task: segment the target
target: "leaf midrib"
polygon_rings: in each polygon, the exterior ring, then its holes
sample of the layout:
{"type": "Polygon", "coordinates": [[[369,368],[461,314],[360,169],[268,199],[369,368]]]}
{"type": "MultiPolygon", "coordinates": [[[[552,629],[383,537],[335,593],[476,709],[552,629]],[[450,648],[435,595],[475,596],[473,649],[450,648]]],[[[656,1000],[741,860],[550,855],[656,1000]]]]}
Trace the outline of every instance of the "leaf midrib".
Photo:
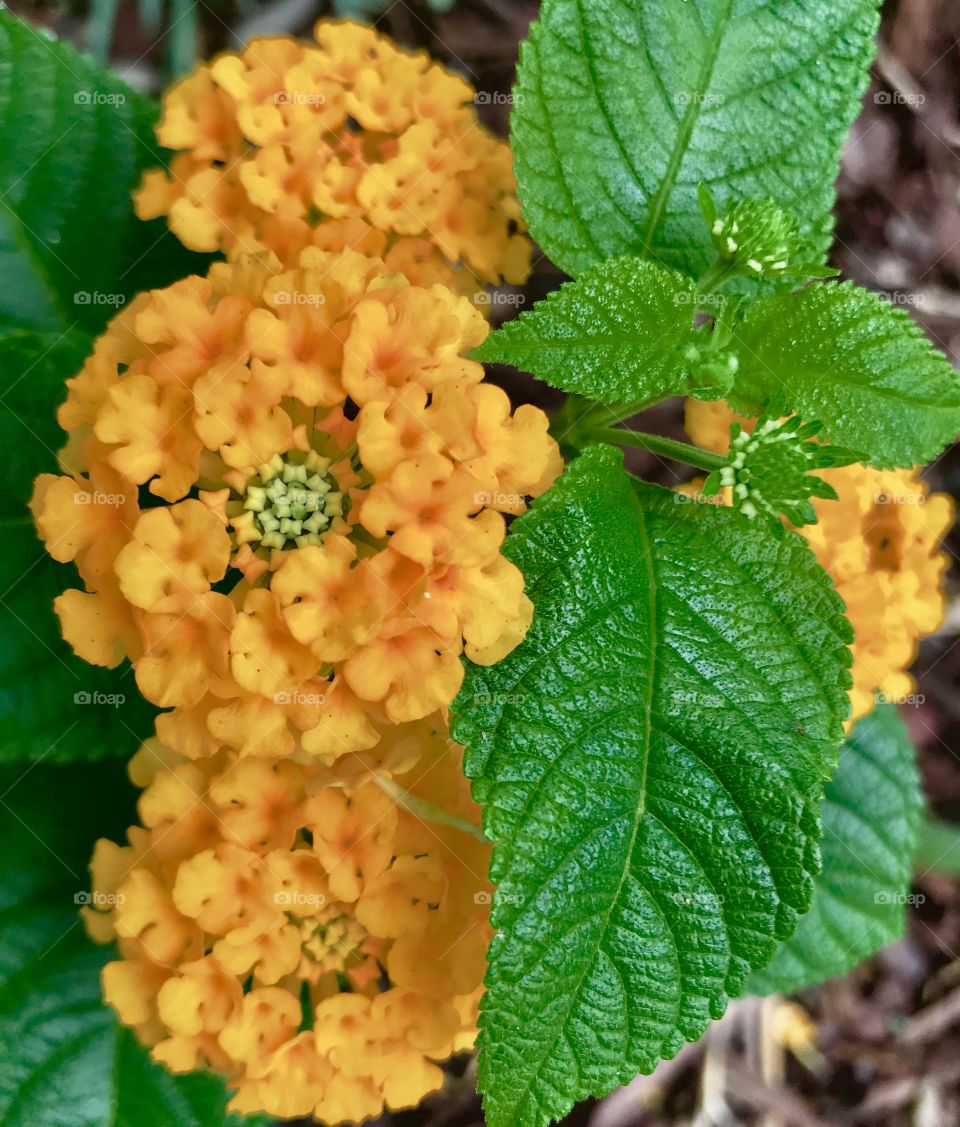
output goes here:
{"type": "Polygon", "coordinates": [[[642,258],[649,258],[651,251],[653,238],[667,204],[674,189],[696,125],[699,120],[718,57],[722,42],[732,18],[734,0],[726,0],[725,8],[718,17],[713,34],[707,41],[705,54],[697,80],[695,95],[688,106],[680,125],[661,184],[651,205],[640,254],[642,258]]]}
{"type": "MultiPolygon", "coordinates": [[[[619,902],[624,886],[632,868],[632,861],[640,826],[646,811],[646,784],[651,733],[657,654],[657,585],[645,513],[641,507],[635,493],[630,490],[631,505],[637,514],[641,553],[646,580],[647,607],[650,627],[650,641],[645,700],[643,707],[644,721],[643,752],[635,808],[629,843],[624,852],[624,862],[616,890],[603,917],[603,922],[597,931],[597,938],[592,951],[576,984],[569,992],[565,1015],[560,1027],[561,1035],[566,1026],[569,1014],[577,1001],[585,978],[594,965],[608,931],[612,914],[619,902]]],[[[555,1042],[550,1042],[540,1056],[537,1071],[531,1071],[529,1080],[513,1104],[514,1110],[524,1101],[539,1078],[543,1061],[552,1050],[555,1042]]]]}

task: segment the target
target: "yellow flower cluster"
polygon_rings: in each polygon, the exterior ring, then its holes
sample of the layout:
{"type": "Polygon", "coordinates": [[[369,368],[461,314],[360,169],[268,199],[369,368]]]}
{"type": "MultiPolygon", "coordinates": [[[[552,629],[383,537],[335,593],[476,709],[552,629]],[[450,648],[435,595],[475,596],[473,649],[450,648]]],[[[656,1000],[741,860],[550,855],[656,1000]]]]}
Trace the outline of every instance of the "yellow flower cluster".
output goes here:
{"type": "Polygon", "coordinates": [[[429,825],[392,799],[371,777],[344,784],[318,786],[316,769],[285,759],[244,758],[228,750],[192,762],[150,743],[131,762],[131,775],[145,788],[138,804],[143,826],[130,829],[126,846],[100,840],[92,862],[94,905],[83,910],[88,931],[99,942],[117,941],[121,958],[106,965],[103,976],[105,998],[159,1060],[178,1073],[204,1067],[222,1073],[235,1091],[231,1110],[288,1118],[312,1115],[325,1123],[360,1122],[389,1108],[411,1107],[444,1082],[437,1062],[473,1044],[489,929],[488,847],[468,832],[474,813],[456,747],[424,721],[393,728],[388,736],[397,783],[416,801],[438,806],[464,826],[429,825]]]}
{"type": "Polygon", "coordinates": [[[223,250],[229,258],[269,249],[285,264],[294,264],[304,247],[352,248],[385,260],[389,269],[419,284],[439,282],[470,292],[481,282],[523,282],[530,267],[530,244],[523,234],[509,148],[478,124],[472,86],[419,53],[407,53],[369,27],[347,22],[322,22],[315,27],[317,47],[286,38],[254,39],[240,54],[224,53],[179,82],[165,96],[157,136],[162,145],[178,153],[169,171],[148,171],[136,199],[141,218],[166,216],[176,236],[192,250],[223,250]]]}
{"type": "Polygon", "coordinates": [[[265,258],[215,265],[206,279],[194,277],[138,298],[114,319],[70,389],[59,416],[71,439],[62,457],[67,474],[39,478],[32,505],[50,555],[77,564],[87,590],[69,590],[55,601],[66,640],[88,661],[111,666],[128,655],[143,695],[166,710],[157,729],[166,744],[192,759],[229,746],[245,755],[296,755],[325,762],[377,745],[386,725],[417,720],[447,706],[463,682],[462,652],[478,663],[494,662],[520,642],[533,613],[518,569],[500,554],[507,513],[518,513],[553,481],[562,464],[542,411],[525,405],[513,413],[503,391],[482,382],[482,366],[463,357],[489,330],[471,303],[439,285],[423,290],[389,274],[381,260],[307,247],[293,271],[265,258]],[[140,509],[139,488],[156,503],[140,509]]]}
{"type": "MultiPolygon", "coordinates": [[[[819,523],[799,529],[835,583],[855,631],[851,723],[871,710],[877,691],[895,703],[912,693],[914,682],[907,671],[914,660],[919,639],[937,630],[944,616],[943,578],[949,560],[938,548],[953,520],[953,503],[947,495],[931,493],[915,471],[878,470],[858,463],[844,468],[819,471],[839,494],[839,501],[813,500],[819,523]]],[[[737,418],[724,403],[687,400],[686,429],[696,444],[720,453],[727,451],[731,421],[739,421],[749,429],[751,422],[737,418]]]]}
{"type": "Polygon", "coordinates": [[[165,711],[130,769],[143,794],[125,846],[100,841],[92,865],[96,898],[84,915],[91,936],[120,948],[103,972],[104,996],[159,1060],[178,1072],[210,1067],[226,1076],[236,1112],[354,1122],[417,1103],[444,1080],[437,1062],[472,1045],[488,940],[487,852],[444,716],[463,679],[462,657],[491,664],[521,642],[533,614],[520,571],[500,554],[506,520],[549,486],[563,466],[541,410],[512,406],[468,355],[489,333],[476,294],[484,282],[524,280],[530,265],[507,147],[479,126],[467,82],[355,23],[318,24],[315,46],[267,38],[201,67],[167,93],[157,137],[177,154],[170,172],[148,172],[136,198],[140,217],[164,216],[186,246],[226,254],[207,274],[138,296],[113,319],[69,389],[58,419],[68,434],[59,474],[39,477],[31,504],[39,532],[54,559],[75,562],[84,586],[55,600],[65,638],[83,659],[110,667],[129,657],[142,693],[165,711]]]}

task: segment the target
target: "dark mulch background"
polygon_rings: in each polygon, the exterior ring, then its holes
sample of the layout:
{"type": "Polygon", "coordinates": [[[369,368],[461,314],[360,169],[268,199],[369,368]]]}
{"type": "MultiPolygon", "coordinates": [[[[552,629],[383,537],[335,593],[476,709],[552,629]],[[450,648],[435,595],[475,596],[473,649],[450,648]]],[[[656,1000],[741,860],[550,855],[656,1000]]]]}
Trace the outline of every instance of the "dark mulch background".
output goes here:
{"type": "MultiPolygon", "coordinates": [[[[771,1032],[772,1006],[743,1001],[696,1046],[688,1046],[677,1060],[601,1102],[584,1104],[566,1122],[599,1127],[754,1124],[764,1127],[868,1124],[872,1127],[945,1127],[960,1123],[960,889],[952,880],[928,873],[918,877],[906,938],[846,978],[804,993],[797,1001],[815,1024],[816,1048],[798,1055],[783,1050],[771,1032]]],[[[890,0],[885,6],[880,53],[862,113],[848,142],[839,189],[838,234],[833,260],[849,278],[890,295],[911,310],[934,340],[960,364],[960,4],[955,0],[890,0]]],[[[403,43],[428,48],[436,57],[467,73],[481,91],[509,92],[519,43],[538,6],[528,0],[460,0],[444,15],[422,2],[396,3],[376,22],[403,43]]],[[[924,644],[918,664],[920,705],[905,712],[919,750],[930,804],[942,817],[960,819],[960,672],[958,575],[953,568],[948,626],[924,644]]],[[[315,0],[284,0],[264,6],[249,1],[198,6],[201,53],[232,47],[252,34],[308,33],[313,20],[332,8],[315,0]]],[[[155,90],[165,82],[166,44],[141,30],[133,0],[122,0],[113,45],[113,64],[138,86],[155,90]]],[[[448,1088],[416,1111],[384,1118],[397,1127],[466,1127],[483,1121],[473,1089],[471,1060],[464,1058],[452,1066],[448,1088]]],[[[87,8],[85,4],[11,4],[14,9],[82,45],[87,8]]],[[[932,486],[960,497],[960,451],[957,446],[928,471],[932,486]]],[[[556,286],[563,277],[542,257],[522,298],[526,306],[556,286]]],[[[516,399],[551,406],[550,393],[514,376],[497,373],[516,399]]],[[[482,108],[488,124],[506,136],[508,106],[495,103],[482,108]]],[[[640,465],[646,474],[670,484],[680,480],[677,468],[653,462],[640,465]]],[[[680,435],[679,406],[660,409],[655,425],[680,435]]],[[[955,560],[960,549],[960,532],[955,530],[948,543],[955,560]]]]}

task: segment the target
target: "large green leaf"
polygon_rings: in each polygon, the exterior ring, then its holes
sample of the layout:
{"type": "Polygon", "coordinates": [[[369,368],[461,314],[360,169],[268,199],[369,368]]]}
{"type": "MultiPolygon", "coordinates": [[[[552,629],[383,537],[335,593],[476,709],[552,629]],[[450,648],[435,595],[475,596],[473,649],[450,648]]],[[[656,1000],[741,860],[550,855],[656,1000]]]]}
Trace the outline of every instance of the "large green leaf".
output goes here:
{"type": "Polygon", "coordinates": [[[513,529],[506,551],[523,571],[536,613],[523,645],[490,670],[472,666],[454,708],[453,736],[468,747],[465,764],[495,847],[490,875],[498,886],[480,1037],[480,1079],[491,1127],[533,1127],[562,1116],[577,1098],[605,1092],[697,1037],[794,926],[808,904],[818,863],[818,811],[823,779],[833,771],[846,713],[850,630],[829,579],[796,534],[775,536],[728,509],[692,505],[655,486],[630,481],[611,447],[592,447],[513,529]]]}
{"type": "Polygon", "coordinates": [[[754,993],[792,992],[843,974],[902,934],[910,883],[911,866],[923,802],[914,752],[904,725],[893,706],[883,703],[859,723],[841,753],[838,769],[826,787],[822,810],[823,835],[822,848],[823,869],[815,883],[811,909],[801,919],[794,935],[780,945],[769,965],[752,976],[747,988],[754,993]]]}
{"type": "Polygon", "coordinates": [[[546,0],[522,50],[517,102],[512,121],[520,196],[534,237],[560,266],[576,276],[594,262],[622,254],[646,255],[698,277],[714,258],[697,200],[697,184],[707,184],[722,207],[732,198],[770,197],[795,213],[809,241],[808,260],[820,259],[829,247],[838,153],[865,86],[877,22],[876,0],[694,0],[546,0]]]}
{"type": "Polygon", "coordinates": [[[618,258],[588,269],[576,282],[567,283],[518,319],[506,324],[475,352],[480,360],[506,363],[533,373],[555,387],[610,404],[632,402],[686,392],[684,349],[692,342],[696,295],[692,283],[676,272],[639,259],[618,258]]]}
{"type": "Polygon", "coordinates": [[[88,887],[86,868],[94,839],[101,834],[120,836],[125,823],[135,818],[132,792],[118,765],[48,767],[42,765],[17,773],[8,768],[0,772],[0,847],[5,875],[0,894],[0,1121],[7,1127],[239,1127],[243,1120],[225,1115],[226,1096],[221,1082],[203,1073],[177,1080],[150,1059],[100,1001],[99,970],[110,954],[88,943],[78,917],[76,903],[88,887]]]}
{"type": "Polygon", "coordinates": [[[0,762],[46,759],[50,762],[129,755],[151,730],[155,710],[142,699],[132,676],[122,670],[104,670],[79,661],[63,641],[52,605],[55,596],[67,587],[81,585],[74,568],[50,561],[34,532],[27,505],[37,473],[57,471],[56,452],[65,438],[55,419],[55,410],[64,393],[63,381],[79,369],[90,341],[85,336],[23,333],[0,339],[0,463],[0,525],[4,532],[4,549],[0,556],[0,762]]]}
{"type": "Polygon", "coordinates": [[[817,284],[794,296],[761,300],[749,313],[735,334],[740,360],[732,401],[746,412],[795,413],[822,424],[822,435],[835,443],[861,451],[873,465],[907,467],[933,459],[960,432],[960,377],[943,355],[935,349],[906,311],[851,283],[817,284]]]}
{"type": "Polygon", "coordinates": [[[145,225],[135,217],[130,196],[144,168],[160,163],[160,154],[152,135],[156,104],[65,44],[53,40],[5,11],[0,14],[0,279],[0,330],[12,327],[61,332],[77,327],[95,332],[134,292],[204,268],[206,258],[185,251],[160,221],[145,225]]]}

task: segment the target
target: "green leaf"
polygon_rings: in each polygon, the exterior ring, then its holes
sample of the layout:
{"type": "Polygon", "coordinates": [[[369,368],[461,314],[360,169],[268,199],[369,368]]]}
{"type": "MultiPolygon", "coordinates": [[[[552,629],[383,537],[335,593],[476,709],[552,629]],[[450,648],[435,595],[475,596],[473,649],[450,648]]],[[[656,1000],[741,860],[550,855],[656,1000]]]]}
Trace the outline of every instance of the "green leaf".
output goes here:
{"type": "Polygon", "coordinates": [[[872,57],[878,10],[875,0],[785,0],[773,5],[749,0],[604,0],[545,0],[522,51],[512,131],[520,195],[532,234],[554,261],[575,277],[596,261],[623,254],[647,255],[698,278],[711,264],[715,254],[698,206],[697,185],[708,184],[722,209],[733,198],[770,197],[796,214],[808,244],[802,251],[811,262],[822,260],[830,243],[835,180],[841,144],[855,116],[872,57]]]}
{"type": "Polygon", "coordinates": [[[134,796],[118,765],[39,767],[22,772],[0,771],[0,849],[6,874],[0,896],[3,927],[0,942],[0,1121],[7,1127],[237,1127],[245,1121],[225,1114],[226,1095],[221,1081],[201,1073],[179,1080],[154,1063],[100,1001],[99,969],[111,954],[87,941],[75,905],[89,885],[85,872],[95,838],[101,834],[120,836],[126,822],[135,820],[134,796]]]}
{"type": "Polygon", "coordinates": [[[0,14],[0,278],[0,327],[62,332],[77,327],[94,332],[135,292],[204,268],[207,258],[186,252],[160,221],[146,225],[135,217],[130,195],[144,169],[161,161],[152,132],[156,104],[69,46],[53,40],[5,11],[0,14]]]}
{"type": "Polygon", "coordinates": [[[490,1127],[536,1127],[562,1115],[582,1096],[603,1094],[698,1037],[755,968],[769,961],[777,938],[787,938],[809,902],[818,856],[820,782],[834,768],[847,704],[850,630],[830,581],[797,535],[775,539],[731,510],[698,505],[624,475],[620,454],[609,447],[593,447],[513,527],[506,551],[522,570],[536,611],[528,637],[514,652],[491,669],[471,667],[454,707],[453,737],[467,746],[465,767],[484,810],[484,830],[495,843],[491,872],[497,890],[480,1036],[480,1081],[490,1127]]]}
{"type": "Polygon", "coordinates": [[[872,465],[909,467],[933,459],[960,432],[960,376],[905,311],[850,283],[819,283],[794,296],[760,300],[734,333],[741,360],[730,401],[744,413],[798,414],[806,420],[821,422],[823,438],[860,451],[872,465]]]}
{"type": "Polygon", "coordinates": [[[905,726],[892,705],[880,703],[870,715],[860,721],[842,751],[838,769],[826,787],[822,810],[823,834],[822,848],[823,870],[815,883],[812,905],[792,937],[779,946],[770,965],[753,975],[747,987],[754,993],[792,992],[843,974],[887,944],[899,938],[903,931],[913,856],[923,804],[916,761],[905,726]]]}
{"type": "Polygon", "coordinates": [[[696,299],[693,284],[677,272],[634,258],[617,258],[586,270],[579,280],[566,284],[490,337],[474,354],[483,361],[506,363],[531,372],[557,388],[609,404],[638,401],[680,393],[686,389],[685,349],[693,340],[693,317],[696,299]]]}
{"type": "Polygon", "coordinates": [[[80,333],[66,335],[23,333],[0,339],[0,418],[0,523],[4,547],[0,555],[0,762],[44,759],[51,762],[130,755],[152,729],[155,710],[143,700],[131,675],[123,669],[105,670],[89,665],[75,657],[64,641],[52,606],[55,596],[68,587],[82,586],[74,568],[52,562],[36,537],[27,504],[38,472],[57,472],[56,452],[65,440],[55,418],[56,407],[64,394],[64,379],[80,369],[90,341],[80,333]]]}

